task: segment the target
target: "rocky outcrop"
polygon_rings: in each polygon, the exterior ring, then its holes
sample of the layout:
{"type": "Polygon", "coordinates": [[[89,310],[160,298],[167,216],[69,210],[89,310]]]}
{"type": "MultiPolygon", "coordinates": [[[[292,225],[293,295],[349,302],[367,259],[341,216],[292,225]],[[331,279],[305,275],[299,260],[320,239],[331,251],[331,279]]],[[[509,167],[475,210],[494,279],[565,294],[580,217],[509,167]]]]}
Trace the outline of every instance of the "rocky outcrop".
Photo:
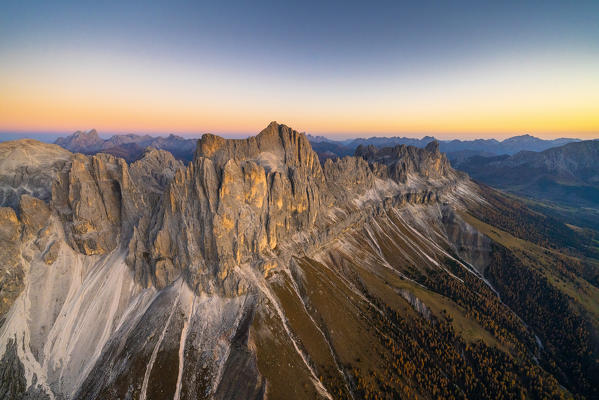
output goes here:
{"type": "Polygon", "coordinates": [[[142,159],[129,166],[125,161],[106,154],[99,154],[89,157],[80,154],[74,155],[72,162],[57,174],[52,189],[52,206],[64,222],[67,238],[72,247],[86,255],[105,254],[123,243],[127,243],[140,219],[145,216],[147,219],[161,196],[164,189],[173,177],[176,170],[182,168],[182,164],[174,159],[172,155],[163,151],[153,149],[147,151],[142,159]]]}
{"type": "MultiPolygon", "coordinates": [[[[127,250],[127,262],[141,285],[162,288],[182,276],[197,292],[218,292],[230,295],[243,293],[248,284],[232,275],[236,266],[248,263],[265,271],[277,263],[276,258],[288,259],[293,251],[307,251],[349,224],[363,219],[364,203],[396,205],[437,201],[447,186],[447,181],[455,181],[456,175],[434,141],[423,150],[408,145],[382,149],[358,147],[355,157],[326,161],[322,166],[305,135],[273,121],[254,138],[232,140],[205,133],[198,142],[194,159],[186,168],[169,153],[151,148],[147,149],[140,160],[130,164],[111,155],[100,153],[90,156],[53,151],[54,159],[38,166],[47,168],[48,180],[41,187],[46,191],[37,204],[33,197],[25,197],[22,208],[40,210],[34,213],[28,212],[27,232],[38,229],[54,213],[61,223],[66,243],[78,252],[87,255],[103,255],[122,248],[127,250]],[[404,186],[408,178],[420,182],[444,181],[431,186],[404,186]]],[[[44,261],[50,265],[56,257],[59,246],[45,243],[44,261]]],[[[73,138],[79,141],[99,143],[97,134],[93,131],[73,138]]]]}
{"type": "Polygon", "coordinates": [[[399,294],[420,314],[426,319],[430,321],[432,320],[432,316],[430,310],[423,301],[411,292],[404,289],[399,290],[399,294]]]}
{"type": "Polygon", "coordinates": [[[357,195],[362,195],[375,186],[376,173],[364,158],[347,156],[337,160],[327,159],[324,165],[324,171],[327,182],[327,188],[330,194],[327,198],[331,201],[329,205],[332,206],[336,204],[347,204],[357,195]]]}
{"type": "Polygon", "coordinates": [[[490,263],[490,258],[492,247],[492,241],[486,236],[467,223],[457,214],[449,210],[444,210],[443,222],[447,236],[455,252],[465,261],[480,273],[484,274],[487,267],[490,263]]]}
{"type": "Polygon", "coordinates": [[[22,225],[18,219],[14,210],[8,207],[1,207],[0,210],[0,326],[1,326],[5,315],[23,289],[24,287],[24,267],[21,256],[20,245],[20,238],[22,230],[22,225]]]}
{"type": "Polygon", "coordinates": [[[47,144],[28,139],[0,143],[0,206],[7,206],[17,209],[21,195],[27,194],[45,201],[50,201],[52,184],[57,172],[67,165],[73,156],[70,152],[56,145],[47,144]]]}
{"type": "Polygon", "coordinates": [[[0,396],[5,399],[11,399],[22,398],[26,391],[27,387],[27,383],[23,376],[24,374],[24,369],[23,365],[18,358],[16,348],[17,345],[15,340],[11,339],[7,344],[5,353],[0,361],[0,396]]]}
{"type": "Polygon", "coordinates": [[[50,265],[56,257],[58,243],[54,243],[51,250],[47,252],[47,247],[50,240],[50,233],[47,228],[51,216],[51,212],[46,202],[25,194],[21,196],[17,214],[13,208],[5,207],[0,207],[0,322],[22,291],[25,285],[26,264],[32,260],[36,252],[42,253],[50,265]]]}
{"type": "Polygon", "coordinates": [[[87,255],[103,254],[112,250],[117,246],[121,225],[122,191],[121,187],[126,173],[127,167],[126,163],[111,156],[100,154],[90,158],[80,155],[75,155],[69,167],[62,171],[58,176],[53,186],[52,205],[57,211],[64,222],[68,240],[72,247],[87,255]]]}
{"type": "Polygon", "coordinates": [[[148,226],[137,229],[129,248],[135,256],[128,259],[137,271],[153,271],[154,284],[162,288],[182,273],[193,287],[212,292],[217,285],[227,293],[237,293],[242,290],[239,280],[227,280],[234,266],[255,261],[261,255],[274,251],[280,242],[296,233],[311,229],[314,225],[321,205],[325,179],[318,159],[304,135],[282,125],[272,123],[256,137],[242,140],[228,140],[212,135],[204,135],[198,143],[195,159],[186,169],[178,171],[166,189],[158,210],[148,226]]]}
{"type": "Polygon", "coordinates": [[[378,170],[378,175],[382,178],[390,178],[402,183],[406,183],[410,174],[416,174],[425,178],[433,179],[454,176],[455,173],[445,155],[439,152],[439,143],[436,141],[432,141],[423,149],[412,146],[400,145],[393,147],[377,148],[372,145],[366,147],[362,145],[358,146],[355,151],[355,155],[363,158],[370,163],[374,163],[382,165],[387,167],[378,170]]]}
{"type": "Polygon", "coordinates": [[[40,231],[47,225],[51,212],[47,204],[43,200],[27,195],[22,195],[19,204],[20,216],[24,229],[23,234],[27,236],[36,237],[40,231]]]}

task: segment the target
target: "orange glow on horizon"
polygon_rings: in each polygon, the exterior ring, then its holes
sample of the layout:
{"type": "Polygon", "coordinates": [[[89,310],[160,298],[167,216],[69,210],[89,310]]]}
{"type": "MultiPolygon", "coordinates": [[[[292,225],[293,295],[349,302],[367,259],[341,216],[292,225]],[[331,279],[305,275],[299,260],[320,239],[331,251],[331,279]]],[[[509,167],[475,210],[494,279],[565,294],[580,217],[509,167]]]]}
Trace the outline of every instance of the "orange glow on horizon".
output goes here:
{"type": "Polygon", "coordinates": [[[412,112],[397,116],[368,113],[345,115],[314,115],[296,116],[286,112],[272,113],[251,109],[238,111],[213,109],[200,105],[195,110],[190,107],[161,107],[149,105],[125,105],[85,102],[46,102],[40,98],[30,101],[12,98],[9,102],[4,95],[0,95],[0,131],[11,132],[69,132],[94,128],[100,132],[141,133],[173,133],[177,134],[214,132],[219,133],[259,133],[272,119],[298,130],[335,137],[340,134],[344,136],[409,135],[432,135],[458,137],[487,137],[510,136],[527,133],[537,136],[595,138],[599,137],[599,107],[592,107],[566,110],[526,111],[481,112],[474,114],[467,110],[442,113],[437,110],[426,112],[412,112]]]}
{"type": "Polygon", "coordinates": [[[562,137],[597,138],[599,134],[599,59],[572,64],[556,65],[541,71],[536,64],[524,65],[481,66],[471,71],[412,77],[364,78],[355,82],[316,80],[307,83],[256,75],[254,80],[230,71],[214,73],[192,72],[172,65],[150,68],[130,62],[118,64],[118,60],[97,60],[83,66],[72,60],[71,67],[52,64],[51,60],[42,66],[21,67],[15,63],[0,68],[0,132],[70,132],[95,128],[101,133],[224,133],[256,134],[274,119],[300,131],[333,137],[342,136],[404,135],[408,136],[433,135],[442,138],[505,137],[527,133],[542,137],[562,137]]]}

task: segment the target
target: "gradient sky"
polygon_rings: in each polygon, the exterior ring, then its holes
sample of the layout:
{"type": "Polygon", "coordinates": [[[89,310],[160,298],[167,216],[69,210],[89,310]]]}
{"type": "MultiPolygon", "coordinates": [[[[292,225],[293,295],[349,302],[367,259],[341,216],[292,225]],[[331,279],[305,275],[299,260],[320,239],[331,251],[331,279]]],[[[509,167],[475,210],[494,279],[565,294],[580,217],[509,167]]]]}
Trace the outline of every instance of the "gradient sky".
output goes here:
{"type": "Polygon", "coordinates": [[[95,128],[104,133],[122,132],[195,134],[209,131],[224,134],[257,133],[273,119],[309,133],[343,137],[379,135],[422,136],[429,133],[441,138],[504,137],[527,133],[542,137],[599,138],[599,1],[500,1],[328,2],[314,1],[291,2],[111,1],[3,1],[0,16],[0,132],[67,132],[95,128]]]}

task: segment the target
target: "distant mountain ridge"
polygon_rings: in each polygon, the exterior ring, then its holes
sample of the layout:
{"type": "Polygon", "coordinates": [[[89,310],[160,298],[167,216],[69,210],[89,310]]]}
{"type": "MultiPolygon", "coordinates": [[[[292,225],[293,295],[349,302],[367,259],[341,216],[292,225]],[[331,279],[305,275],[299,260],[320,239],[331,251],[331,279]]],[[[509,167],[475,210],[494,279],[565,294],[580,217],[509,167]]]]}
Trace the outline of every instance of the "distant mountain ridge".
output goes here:
{"type": "Polygon", "coordinates": [[[360,145],[366,146],[371,145],[378,147],[391,147],[402,144],[423,148],[429,143],[435,140],[439,141],[439,148],[441,152],[447,153],[449,160],[454,159],[454,153],[462,152],[455,156],[463,156],[465,152],[470,152],[472,156],[478,153],[489,155],[515,154],[521,151],[541,151],[569,143],[581,141],[580,139],[572,138],[561,138],[550,140],[542,139],[526,134],[524,135],[516,136],[500,141],[493,139],[455,140],[439,140],[431,136],[426,136],[420,139],[404,137],[379,137],[361,138],[338,141],[307,135],[315,150],[329,157],[335,155],[340,157],[351,154],[360,145]]]}
{"type": "Polygon", "coordinates": [[[143,155],[146,148],[151,147],[171,152],[175,158],[186,161],[190,161],[193,157],[197,141],[197,139],[188,139],[178,136],[172,134],[166,137],[156,137],[148,135],[138,135],[134,134],[118,135],[114,135],[107,139],[103,139],[98,135],[97,130],[93,129],[88,131],[78,131],[69,136],[58,138],[54,143],[68,150],[85,154],[94,154],[100,152],[111,154],[125,159],[130,162],[137,160],[143,155]]]}
{"type": "Polygon", "coordinates": [[[576,203],[590,202],[599,206],[599,140],[571,143],[539,152],[523,151],[511,156],[482,157],[478,156],[469,159],[454,166],[468,173],[475,179],[499,188],[512,189],[517,192],[544,192],[551,200],[564,201],[562,192],[551,194],[550,190],[560,187],[575,188],[587,187],[592,192],[587,196],[580,192],[576,197],[576,203]]]}
{"type": "Polygon", "coordinates": [[[566,208],[558,213],[576,224],[595,228],[599,226],[599,139],[566,144],[540,152],[524,151],[510,156],[506,155],[487,157],[479,156],[453,161],[453,167],[466,172],[475,180],[506,191],[542,202],[549,202],[566,208]],[[573,207],[575,211],[567,211],[573,207]]]}

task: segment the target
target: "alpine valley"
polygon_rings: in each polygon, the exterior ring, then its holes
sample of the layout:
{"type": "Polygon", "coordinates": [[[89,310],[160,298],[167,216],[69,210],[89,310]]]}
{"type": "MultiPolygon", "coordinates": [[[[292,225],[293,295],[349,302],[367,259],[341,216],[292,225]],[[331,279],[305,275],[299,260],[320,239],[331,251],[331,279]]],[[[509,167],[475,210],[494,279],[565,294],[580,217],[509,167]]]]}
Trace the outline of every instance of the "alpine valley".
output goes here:
{"type": "Polygon", "coordinates": [[[205,133],[196,143],[175,137],[109,143],[92,134],[92,143],[58,142],[84,154],[28,139],[0,143],[0,398],[15,399],[487,399],[599,398],[599,248],[588,231],[577,229],[469,178],[467,174],[453,169],[435,140],[422,147],[400,144],[390,147],[358,145],[352,155],[319,159],[305,134],[273,122],[255,137],[233,140],[205,133]],[[168,151],[171,141],[187,147],[178,155],[168,151]]]}

